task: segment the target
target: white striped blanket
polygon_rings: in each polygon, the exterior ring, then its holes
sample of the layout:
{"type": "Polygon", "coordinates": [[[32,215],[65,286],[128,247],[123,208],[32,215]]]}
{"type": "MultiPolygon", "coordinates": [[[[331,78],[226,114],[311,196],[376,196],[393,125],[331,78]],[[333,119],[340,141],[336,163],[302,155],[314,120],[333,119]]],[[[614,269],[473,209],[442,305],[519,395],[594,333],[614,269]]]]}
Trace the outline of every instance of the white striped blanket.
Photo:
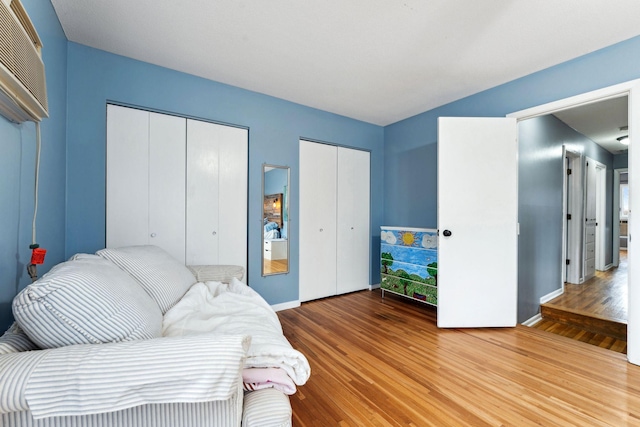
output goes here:
{"type": "Polygon", "coordinates": [[[143,340],[115,343],[76,345],[53,349],[0,355],[0,367],[3,374],[0,378],[0,413],[30,409],[34,419],[57,416],[79,416],[116,411],[147,404],[170,403],[191,403],[227,400],[237,393],[246,350],[250,340],[249,336],[202,334],[192,336],[143,340]]]}

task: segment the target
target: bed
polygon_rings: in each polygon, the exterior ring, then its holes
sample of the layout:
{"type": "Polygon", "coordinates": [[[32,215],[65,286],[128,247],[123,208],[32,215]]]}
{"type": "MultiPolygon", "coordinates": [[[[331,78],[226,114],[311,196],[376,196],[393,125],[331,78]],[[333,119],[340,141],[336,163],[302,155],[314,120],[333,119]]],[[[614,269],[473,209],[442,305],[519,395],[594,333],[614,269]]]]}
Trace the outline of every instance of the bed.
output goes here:
{"type": "Polygon", "coordinates": [[[281,237],[280,228],[277,222],[269,221],[266,217],[264,223],[264,239],[267,240],[279,239],[281,237]]]}

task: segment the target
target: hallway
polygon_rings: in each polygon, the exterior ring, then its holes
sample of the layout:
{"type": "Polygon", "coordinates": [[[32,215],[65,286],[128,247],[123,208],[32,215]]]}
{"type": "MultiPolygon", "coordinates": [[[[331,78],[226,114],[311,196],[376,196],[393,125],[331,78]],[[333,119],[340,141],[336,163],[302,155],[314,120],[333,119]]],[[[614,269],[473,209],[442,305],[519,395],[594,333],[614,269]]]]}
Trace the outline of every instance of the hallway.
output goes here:
{"type": "Polygon", "coordinates": [[[595,277],[580,285],[566,284],[564,294],[540,306],[543,319],[532,327],[544,330],[620,352],[626,353],[626,330],[628,305],[627,290],[627,251],[620,251],[620,265],[605,272],[597,271],[595,277]]]}

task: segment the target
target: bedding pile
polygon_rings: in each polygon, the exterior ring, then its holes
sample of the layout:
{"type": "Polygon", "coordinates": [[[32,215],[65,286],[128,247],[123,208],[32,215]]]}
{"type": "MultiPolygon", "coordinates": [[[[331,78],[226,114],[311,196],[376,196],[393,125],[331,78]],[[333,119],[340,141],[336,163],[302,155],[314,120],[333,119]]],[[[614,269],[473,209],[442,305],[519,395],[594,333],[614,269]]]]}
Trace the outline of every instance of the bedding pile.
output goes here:
{"type": "Polygon", "coordinates": [[[310,376],[310,366],[305,356],[293,348],[283,334],[281,325],[277,316],[273,310],[260,295],[243,283],[234,278],[229,284],[217,282],[195,283],[179,302],[165,313],[163,323],[163,336],[180,336],[204,333],[210,333],[232,335],[248,335],[252,337],[243,372],[244,390],[254,390],[270,387],[276,388],[287,394],[295,393],[297,385],[304,385],[310,376]]]}

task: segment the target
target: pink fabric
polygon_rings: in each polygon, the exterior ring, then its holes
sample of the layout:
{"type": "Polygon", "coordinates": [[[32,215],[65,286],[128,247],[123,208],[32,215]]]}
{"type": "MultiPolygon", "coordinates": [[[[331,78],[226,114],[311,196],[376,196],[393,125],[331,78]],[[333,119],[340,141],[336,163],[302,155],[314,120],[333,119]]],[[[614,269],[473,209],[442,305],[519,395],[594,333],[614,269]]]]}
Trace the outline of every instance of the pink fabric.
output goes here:
{"type": "Polygon", "coordinates": [[[293,395],[296,391],[296,387],[293,381],[283,369],[277,368],[248,368],[243,370],[242,376],[243,378],[243,386],[245,391],[252,391],[267,388],[274,388],[288,395],[293,395]]]}

